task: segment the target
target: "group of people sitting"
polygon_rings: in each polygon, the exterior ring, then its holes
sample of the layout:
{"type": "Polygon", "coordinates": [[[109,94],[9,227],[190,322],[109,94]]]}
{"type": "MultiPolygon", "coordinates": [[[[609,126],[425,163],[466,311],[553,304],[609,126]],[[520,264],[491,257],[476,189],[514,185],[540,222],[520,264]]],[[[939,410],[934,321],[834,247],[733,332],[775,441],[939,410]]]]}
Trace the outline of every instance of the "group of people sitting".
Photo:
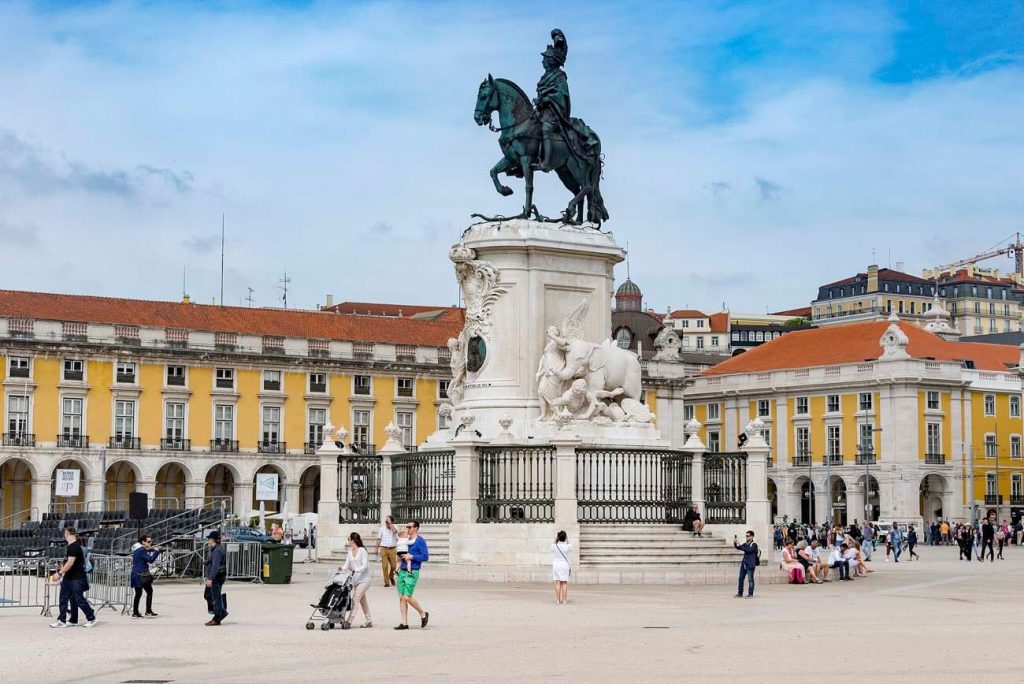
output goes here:
{"type": "MultiPolygon", "coordinates": [[[[783,536],[780,566],[788,575],[792,584],[831,582],[829,575],[833,570],[840,580],[848,581],[858,577],[865,577],[872,572],[865,563],[871,562],[876,540],[879,536],[877,527],[866,522],[861,526],[854,524],[846,528],[825,528],[820,539],[815,528],[808,528],[808,538],[798,539],[793,529],[788,530],[789,534],[782,534],[783,527],[776,530],[776,538],[783,536]]],[[[906,547],[912,559],[919,557],[914,549],[917,543],[917,535],[912,524],[905,533],[896,522],[885,531],[886,561],[891,554],[898,564],[902,552],[906,547]]]]}

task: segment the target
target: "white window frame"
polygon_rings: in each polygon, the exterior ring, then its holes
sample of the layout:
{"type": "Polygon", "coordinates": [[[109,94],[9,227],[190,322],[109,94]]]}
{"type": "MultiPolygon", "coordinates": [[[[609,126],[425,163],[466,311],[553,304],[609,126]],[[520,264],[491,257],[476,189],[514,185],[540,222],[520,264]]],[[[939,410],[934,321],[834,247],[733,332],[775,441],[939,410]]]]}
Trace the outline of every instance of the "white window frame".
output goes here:
{"type": "Polygon", "coordinates": [[[86,363],[81,359],[68,358],[63,359],[61,376],[61,380],[65,382],[86,382],[86,376],[85,371],[86,363]],[[65,376],[69,371],[74,372],[82,372],[82,380],[70,380],[65,376]]]}
{"type": "Polygon", "coordinates": [[[1011,497],[1016,498],[1020,498],[1024,493],[1024,486],[1022,486],[1022,473],[1011,473],[1011,497]]]}
{"type": "Polygon", "coordinates": [[[988,459],[993,459],[997,457],[998,453],[998,442],[994,433],[985,433],[983,444],[984,457],[988,459]]]}
{"type": "Polygon", "coordinates": [[[311,394],[329,394],[329,384],[328,374],[325,372],[311,372],[307,374],[307,391],[311,394]],[[313,391],[313,384],[322,384],[324,389],[313,391]]]}
{"type": "Polygon", "coordinates": [[[32,399],[31,395],[25,394],[8,394],[6,406],[6,419],[4,431],[6,434],[19,436],[27,434],[32,434],[31,424],[32,420],[32,399]],[[17,410],[12,406],[16,399],[19,405],[17,410]],[[24,409],[22,412],[20,403],[24,401],[24,409]],[[23,419],[16,419],[15,416],[23,416],[23,419]],[[12,419],[15,423],[12,428],[12,419]]]}
{"type": "Polygon", "coordinates": [[[85,435],[85,427],[86,423],[85,412],[86,405],[85,398],[80,396],[62,396],[60,401],[61,415],[61,420],[59,426],[59,434],[64,435],[77,436],[81,436],[85,435]],[[68,421],[64,420],[69,416],[73,417],[78,416],[78,427],[77,432],[73,431],[66,431],[65,426],[68,421]],[[78,402],[79,413],[67,412],[67,402],[72,402],[71,406],[75,405],[73,402],[78,402]]]}
{"type": "Polygon", "coordinates": [[[757,416],[763,418],[771,416],[771,401],[767,399],[758,399],[756,406],[756,412],[757,416]]]}
{"type": "Polygon", "coordinates": [[[795,403],[795,415],[809,415],[809,397],[805,396],[797,396],[795,403]]]}
{"type": "Polygon", "coordinates": [[[411,447],[415,445],[415,412],[411,411],[396,411],[396,426],[402,429],[402,436],[401,441],[403,446],[407,448],[411,447]]]}
{"type": "Polygon", "coordinates": [[[112,435],[116,441],[129,440],[134,439],[137,435],[137,424],[138,402],[133,399],[115,399],[113,409],[113,426],[112,435]],[[122,413],[121,408],[125,406],[130,406],[130,413],[122,413]],[[125,419],[128,419],[127,429],[125,429],[126,422],[125,419]]]}
{"type": "Polygon", "coordinates": [[[998,496],[998,482],[996,473],[990,472],[986,474],[986,497],[991,497],[998,496]]]}
{"type": "Polygon", "coordinates": [[[138,366],[135,362],[118,361],[115,365],[114,383],[131,384],[138,384],[138,366]],[[134,379],[130,382],[125,382],[118,379],[121,375],[129,375],[134,379]]]}
{"type": "Polygon", "coordinates": [[[939,391],[930,390],[926,392],[926,410],[936,411],[941,409],[941,399],[939,391]]]}
{"type": "Polygon", "coordinates": [[[873,393],[869,392],[862,392],[858,394],[858,410],[862,412],[869,412],[873,410],[874,406],[873,398],[873,393]]]}
{"type": "Polygon", "coordinates": [[[361,409],[357,408],[352,410],[352,444],[365,445],[372,444],[372,431],[373,411],[369,409],[361,409]],[[365,414],[366,419],[365,423],[360,420],[365,414]]]}
{"type": "Polygon", "coordinates": [[[801,456],[805,454],[810,454],[810,428],[805,426],[796,427],[796,455],[801,456]]]}
{"type": "Polygon", "coordinates": [[[261,406],[260,439],[260,444],[275,445],[282,443],[282,434],[284,413],[283,407],[277,404],[265,404],[261,406]],[[272,431],[268,430],[269,426],[277,426],[272,431]]]}
{"type": "Polygon", "coordinates": [[[352,386],[352,394],[355,396],[373,396],[373,376],[365,374],[353,375],[352,386]],[[358,382],[360,378],[365,378],[369,381],[366,384],[367,392],[359,392],[358,390],[361,385],[358,382]]]}
{"type": "Polygon", "coordinates": [[[163,440],[174,442],[179,442],[187,439],[187,426],[188,404],[186,401],[179,401],[169,400],[164,402],[163,440]],[[181,406],[181,416],[172,416],[170,406],[181,406]],[[174,435],[172,431],[172,427],[178,427],[176,423],[172,425],[172,421],[180,421],[180,434],[174,435]]]}
{"type": "Polygon", "coordinates": [[[1010,459],[1022,459],[1021,440],[1021,436],[1018,434],[1014,434],[1010,436],[1010,459]]]}
{"type": "Polygon", "coordinates": [[[983,408],[985,416],[994,416],[996,412],[996,403],[994,394],[985,394],[983,400],[983,408]]]}
{"type": "MultiPolygon", "coordinates": [[[[165,386],[172,387],[187,387],[188,382],[187,378],[188,370],[187,366],[179,364],[169,364],[165,366],[165,375],[164,380],[165,386]],[[169,379],[172,377],[171,368],[178,368],[182,369],[181,378],[182,376],[182,385],[171,385],[169,379]]],[[[177,377],[176,373],[173,377],[177,377]]]]}
{"type": "MultiPolygon", "coordinates": [[[[21,356],[10,356],[8,359],[8,379],[14,378],[13,371],[17,369],[25,368],[28,372],[28,378],[31,378],[32,372],[32,368],[31,357],[21,356]],[[24,361],[24,365],[20,363],[24,361]]],[[[19,377],[23,380],[27,378],[19,377]]]]}
{"type": "Polygon", "coordinates": [[[216,441],[236,441],[237,422],[236,417],[236,406],[231,403],[215,403],[213,407],[214,415],[214,430],[213,439],[216,441]],[[230,426],[230,434],[225,436],[220,426],[227,424],[230,426]],[[221,415],[221,409],[225,409],[228,415],[225,417],[221,415]]]}
{"type": "Polygon", "coordinates": [[[235,369],[230,367],[216,367],[214,377],[214,389],[231,390],[235,389],[235,369]],[[230,387],[221,385],[221,382],[226,380],[230,382],[230,387]]]}
{"type": "Polygon", "coordinates": [[[926,454],[942,454],[942,427],[941,423],[933,422],[926,422],[926,454]]]}
{"type": "Polygon", "coordinates": [[[693,404],[686,404],[683,408],[683,420],[688,421],[693,420],[695,416],[695,408],[693,404]]]}
{"type": "Polygon", "coordinates": [[[400,377],[396,377],[395,386],[396,397],[409,398],[415,398],[415,378],[407,376],[402,376],[400,377]],[[407,382],[408,386],[408,394],[402,394],[402,386],[403,382],[407,382]]]}
{"type": "Polygon", "coordinates": [[[265,392],[278,392],[283,391],[284,387],[283,380],[283,372],[279,370],[269,369],[264,369],[262,373],[261,386],[261,390],[265,392]],[[266,385],[276,381],[278,386],[277,389],[269,388],[266,385]]]}
{"type": "Polygon", "coordinates": [[[1009,408],[1010,416],[1017,418],[1021,417],[1021,397],[1017,395],[1011,395],[1009,399],[1009,408]]]}
{"type": "Polygon", "coordinates": [[[712,402],[707,404],[707,421],[715,421],[720,420],[721,414],[720,408],[720,404],[716,402],[712,402]]]}
{"type": "Polygon", "coordinates": [[[328,417],[328,408],[320,406],[308,406],[306,413],[306,434],[308,443],[315,449],[319,447],[323,442],[323,426],[327,423],[328,417]],[[323,415],[323,422],[317,422],[313,420],[313,412],[321,412],[323,415]]]}
{"type": "Polygon", "coordinates": [[[840,425],[826,425],[826,456],[833,456],[841,455],[842,445],[842,430],[840,425]]]}
{"type": "Polygon", "coordinates": [[[841,413],[841,396],[838,394],[831,394],[826,396],[826,413],[841,413]],[[833,398],[835,403],[835,409],[832,408],[833,398]]]}
{"type": "Polygon", "coordinates": [[[447,391],[450,386],[451,379],[439,379],[437,382],[437,399],[448,399],[447,391]]]}
{"type": "Polygon", "coordinates": [[[720,452],[721,448],[721,436],[719,430],[710,430],[707,432],[708,436],[708,452],[713,453],[720,452]]]}

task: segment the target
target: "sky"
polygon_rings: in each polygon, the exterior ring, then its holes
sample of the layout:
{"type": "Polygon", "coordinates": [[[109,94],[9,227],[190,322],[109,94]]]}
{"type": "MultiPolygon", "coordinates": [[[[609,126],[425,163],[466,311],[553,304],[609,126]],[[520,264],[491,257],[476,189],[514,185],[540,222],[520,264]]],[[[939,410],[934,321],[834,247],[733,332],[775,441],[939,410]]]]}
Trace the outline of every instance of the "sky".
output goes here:
{"type": "MultiPolygon", "coordinates": [[[[631,277],[643,290],[647,307],[761,312],[808,305],[819,285],[866,269],[904,262],[909,272],[973,256],[1024,228],[1024,3],[1013,0],[986,2],[587,2],[85,2],[0,2],[0,288],[175,300],[185,291],[201,303],[219,296],[221,219],[226,225],[224,300],[279,306],[286,271],[289,307],[315,308],[323,299],[453,305],[458,294],[447,250],[471,222],[470,213],[513,214],[522,206],[522,180],[507,179],[516,193],[507,199],[495,193],[487,173],[500,156],[496,135],[472,121],[476,90],[487,74],[512,79],[532,94],[542,71],[540,55],[554,26],[566,34],[573,111],[601,135],[605,157],[603,192],[611,218],[604,227],[629,248],[631,277]]],[[[542,212],[556,216],[570,198],[551,174],[538,179],[537,202],[542,212]]],[[[983,263],[1007,269],[1008,258],[983,263]]]]}

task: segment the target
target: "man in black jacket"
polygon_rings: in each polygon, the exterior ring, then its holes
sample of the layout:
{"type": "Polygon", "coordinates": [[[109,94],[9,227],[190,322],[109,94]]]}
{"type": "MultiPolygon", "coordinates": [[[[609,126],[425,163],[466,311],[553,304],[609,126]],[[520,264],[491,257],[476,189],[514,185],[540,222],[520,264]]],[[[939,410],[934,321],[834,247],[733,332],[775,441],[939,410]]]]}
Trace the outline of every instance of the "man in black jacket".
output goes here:
{"type": "Polygon", "coordinates": [[[213,613],[213,618],[204,624],[207,626],[219,626],[228,614],[224,605],[223,594],[223,584],[226,578],[226,561],[225,550],[221,543],[221,536],[219,530],[212,530],[208,536],[208,544],[210,548],[204,572],[205,588],[205,594],[209,610],[213,613]]]}
{"type": "Polygon", "coordinates": [[[978,560],[983,562],[986,548],[988,549],[989,558],[990,562],[994,562],[994,553],[993,544],[995,536],[995,527],[990,517],[986,518],[981,526],[982,536],[982,541],[980,551],[978,556],[978,560]]]}
{"type": "Polygon", "coordinates": [[[745,534],[745,543],[741,544],[738,543],[738,537],[734,536],[734,548],[743,552],[743,557],[740,567],[737,593],[735,597],[740,599],[743,595],[743,586],[745,578],[749,578],[748,583],[748,593],[746,598],[750,599],[753,598],[755,583],[754,577],[759,558],[759,550],[757,545],[754,541],[754,532],[748,530],[745,534]]]}

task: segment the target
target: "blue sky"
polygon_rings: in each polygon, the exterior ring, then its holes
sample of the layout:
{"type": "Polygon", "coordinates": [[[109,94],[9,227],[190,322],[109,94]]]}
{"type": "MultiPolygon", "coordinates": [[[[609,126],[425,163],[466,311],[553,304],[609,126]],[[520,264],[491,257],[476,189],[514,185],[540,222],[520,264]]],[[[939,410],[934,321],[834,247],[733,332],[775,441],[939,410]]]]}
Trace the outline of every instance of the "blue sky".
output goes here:
{"type": "MultiPolygon", "coordinates": [[[[201,302],[218,294],[220,213],[228,215],[226,301],[237,304],[252,286],[257,305],[278,304],[277,280],[287,267],[292,279],[289,305],[313,308],[329,292],[337,299],[452,304],[457,296],[446,251],[476,213],[514,213],[521,202],[521,181],[507,200],[494,193],[486,172],[498,159],[496,136],[471,121],[476,88],[487,73],[510,78],[531,92],[541,72],[539,56],[554,25],[567,33],[573,110],[601,134],[606,156],[604,192],[616,238],[631,247],[631,270],[650,306],[763,311],[806,305],[820,284],[864,269],[875,254],[882,265],[903,261],[910,271],[971,256],[1024,226],[1024,3],[1004,2],[699,3],[202,3],[0,3],[0,247],[7,257],[1,287],[167,299],[179,296],[184,266],[189,293],[201,302]]],[[[555,178],[538,181],[540,209],[554,215],[568,200],[555,178]]]]}

